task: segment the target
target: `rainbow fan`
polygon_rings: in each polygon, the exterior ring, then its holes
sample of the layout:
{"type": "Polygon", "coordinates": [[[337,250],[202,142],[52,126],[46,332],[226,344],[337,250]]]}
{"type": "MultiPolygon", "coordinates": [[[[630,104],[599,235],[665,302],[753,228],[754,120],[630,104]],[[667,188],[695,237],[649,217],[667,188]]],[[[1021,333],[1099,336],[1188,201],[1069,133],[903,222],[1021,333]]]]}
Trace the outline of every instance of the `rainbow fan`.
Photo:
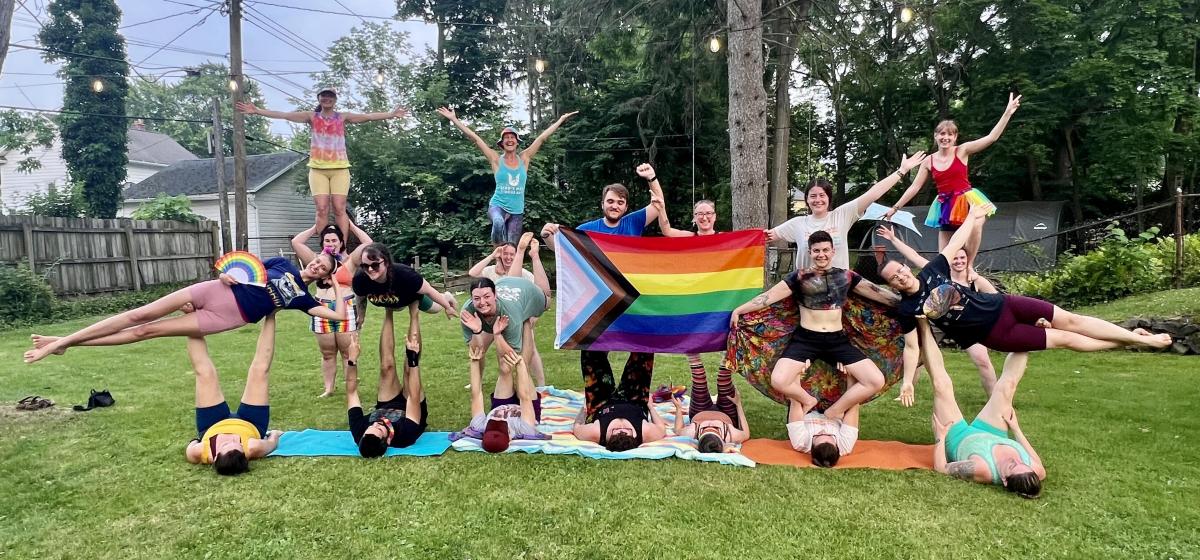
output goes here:
{"type": "Polygon", "coordinates": [[[227,274],[242,284],[264,287],[268,280],[266,269],[258,257],[251,253],[244,251],[234,251],[225,254],[214,263],[214,268],[220,273],[227,274]]]}

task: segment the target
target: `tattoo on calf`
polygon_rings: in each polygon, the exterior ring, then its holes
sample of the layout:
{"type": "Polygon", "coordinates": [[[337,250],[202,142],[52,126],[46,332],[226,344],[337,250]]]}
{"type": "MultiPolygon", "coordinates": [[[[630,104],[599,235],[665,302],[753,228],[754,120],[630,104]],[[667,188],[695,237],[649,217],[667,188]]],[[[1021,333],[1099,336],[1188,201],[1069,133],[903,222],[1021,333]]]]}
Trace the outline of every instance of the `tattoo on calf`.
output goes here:
{"type": "Polygon", "coordinates": [[[948,474],[953,477],[963,480],[970,481],[974,481],[975,465],[971,460],[951,463],[948,467],[948,474]]]}

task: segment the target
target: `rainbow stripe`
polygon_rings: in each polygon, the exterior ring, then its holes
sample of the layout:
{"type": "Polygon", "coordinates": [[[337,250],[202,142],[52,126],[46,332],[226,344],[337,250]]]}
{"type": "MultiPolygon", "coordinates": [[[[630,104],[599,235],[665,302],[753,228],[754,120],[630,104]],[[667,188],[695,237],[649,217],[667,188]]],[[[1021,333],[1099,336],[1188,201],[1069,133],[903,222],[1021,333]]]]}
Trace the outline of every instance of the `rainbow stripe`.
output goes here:
{"type": "Polygon", "coordinates": [[[765,242],[763,230],[747,230],[701,237],[669,238],[649,238],[613,235],[562,228],[555,238],[558,292],[556,348],[605,351],[629,351],[667,353],[694,353],[724,350],[731,310],[762,292],[765,242]]]}
{"type": "Polygon", "coordinates": [[[254,254],[244,251],[234,251],[225,254],[214,263],[214,267],[218,272],[230,275],[240,283],[264,287],[268,280],[267,272],[262,262],[254,254]]]}

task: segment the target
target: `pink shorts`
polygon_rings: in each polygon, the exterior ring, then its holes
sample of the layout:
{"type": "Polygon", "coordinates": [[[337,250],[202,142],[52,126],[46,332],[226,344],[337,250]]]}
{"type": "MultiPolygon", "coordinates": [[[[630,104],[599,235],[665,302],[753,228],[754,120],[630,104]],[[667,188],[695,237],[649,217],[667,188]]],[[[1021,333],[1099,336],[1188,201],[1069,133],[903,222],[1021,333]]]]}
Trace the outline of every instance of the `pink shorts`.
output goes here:
{"type": "Polygon", "coordinates": [[[205,336],[235,329],[247,324],[243,318],[232,289],[218,280],[211,280],[192,285],[188,289],[190,294],[201,333],[205,336]]]}
{"type": "Polygon", "coordinates": [[[1047,338],[1046,329],[1035,325],[1039,319],[1053,320],[1054,312],[1054,305],[1043,300],[1015,295],[1006,295],[1000,315],[983,344],[990,349],[1003,352],[1023,352],[1045,350],[1047,346],[1047,338]]]}

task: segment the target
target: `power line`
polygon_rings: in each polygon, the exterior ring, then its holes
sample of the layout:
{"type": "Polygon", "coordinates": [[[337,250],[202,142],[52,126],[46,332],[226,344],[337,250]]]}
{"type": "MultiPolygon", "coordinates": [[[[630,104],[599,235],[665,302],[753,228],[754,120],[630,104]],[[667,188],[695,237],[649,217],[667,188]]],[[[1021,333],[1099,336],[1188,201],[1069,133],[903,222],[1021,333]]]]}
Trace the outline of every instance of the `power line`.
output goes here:
{"type": "Polygon", "coordinates": [[[142,59],[141,63],[145,62],[169,46],[184,35],[193,29],[205,23],[210,16],[217,10],[213,8],[199,20],[178,34],[165,44],[160,47],[152,53],[142,59]]]}
{"type": "Polygon", "coordinates": [[[313,56],[314,60],[321,61],[328,56],[328,52],[285,27],[274,22],[270,17],[263,14],[252,7],[247,6],[246,11],[243,15],[244,19],[270,34],[277,39],[285,41],[307,55],[313,56]]]}
{"type": "Polygon", "coordinates": [[[118,27],[119,30],[143,25],[160,21],[184,15],[197,14],[204,10],[201,8],[197,8],[195,9],[187,10],[180,12],[144,21],[125,25],[118,27]]]}
{"type": "Polygon", "coordinates": [[[321,62],[321,59],[313,54],[303,46],[293,41],[278,34],[272,30],[259,23],[256,19],[247,13],[244,20],[259,29],[278,40],[291,47],[297,51],[308,56],[314,60],[321,62]]]}
{"type": "Polygon", "coordinates": [[[208,124],[212,120],[186,119],[162,117],[119,115],[73,111],[57,109],[42,109],[5,105],[0,105],[0,109],[7,109],[37,113],[47,113],[71,115],[105,117],[117,119],[127,119],[132,120],[139,119],[146,120],[180,122],[208,124]]]}

